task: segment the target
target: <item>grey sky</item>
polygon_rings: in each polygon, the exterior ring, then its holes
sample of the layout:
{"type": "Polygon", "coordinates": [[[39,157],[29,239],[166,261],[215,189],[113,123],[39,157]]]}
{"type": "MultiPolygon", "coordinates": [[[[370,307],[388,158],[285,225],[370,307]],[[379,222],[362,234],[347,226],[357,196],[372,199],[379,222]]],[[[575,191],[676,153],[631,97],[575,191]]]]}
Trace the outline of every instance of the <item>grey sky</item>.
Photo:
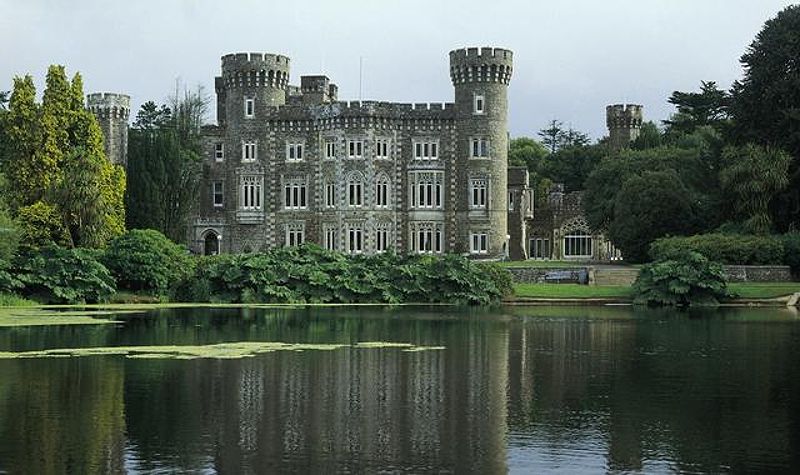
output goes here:
{"type": "Polygon", "coordinates": [[[40,88],[48,64],[65,64],[70,74],[79,70],[84,76],[87,92],[108,91],[132,94],[135,108],[145,100],[163,101],[179,76],[188,85],[202,84],[213,94],[213,77],[219,73],[219,57],[225,53],[255,51],[280,53],[290,56],[292,83],[299,82],[299,75],[325,72],[340,87],[340,100],[358,100],[359,57],[363,57],[363,98],[404,102],[443,102],[452,100],[447,51],[464,46],[499,46],[513,49],[515,68],[510,89],[510,128],[513,136],[532,135],[554,117],[597,138],[605,134],[604,105],[624,101],[644,104],[646,119],[662,120],[672,112],[665,100],[673,90],[695,90],[701,80],[715,80],[725,88],[742,75],[738,59],[767,19],[794,2],[775,0],[564,0],[557,1],[471,0],[450,1],[420,0],[257,1],[165,0],[0,0],[0,90],[11,89],[12,76],[32,72],[40,88]]]}

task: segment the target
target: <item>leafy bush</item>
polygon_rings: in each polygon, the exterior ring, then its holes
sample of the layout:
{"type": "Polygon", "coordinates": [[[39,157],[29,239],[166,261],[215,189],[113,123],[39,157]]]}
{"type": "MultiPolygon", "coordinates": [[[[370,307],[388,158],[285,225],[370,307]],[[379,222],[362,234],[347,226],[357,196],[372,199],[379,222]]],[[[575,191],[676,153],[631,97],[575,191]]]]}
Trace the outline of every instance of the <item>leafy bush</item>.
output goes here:
{"type": "Polygon", "coordinates": [[[120,288],[136,291],[145,291],[163,294],[167,292],[169,287],[191,271],[191,259],[184,248],[174,243],[157,230],[131,230],[111,241],[103,258],[104,263],[114,276],[120,288]]]}
{"type": "Polygon", "coordinates": [[[36,302],[29,300],[12,293],[4,293],[0,292],[0,307],[17,307],[32,306],[36,304],[36,302]]]}
{"type": "Polygon", "coordinates": [[[700,253],[689,251],[670,255],[661,260],[643,266],[633,287],[635,303],[656,306],[676,306],[683,307],[697,305],[717,305],[720,299],[731,298],[732,294],[728,291],[726,279],[721,265],[710,261],[700,253]]]}
{"type": "Polygon", "coordinates": [[[681,255],[696,251],[712,261],[730,265],[778,265],[784,262],[784,246],[780,239],[770,236],[740,235],[715,233],[698,235],[687,237],[677,237],[663,238],[656,241],[650,246],[650,255],[653,260],[662,260],[674,255],[681,255]]]}
{"type": "Polygon", "coordinates": [[[781,236],[781,240],[784,248],[784,264],[790,266],[794,275],[796,276],[800,276],[800,231],[792,231],[781,236]]]}
{"type": "Polygon", "coordinates": [[[115,292],[115,282],[107,268],[96,259],[91,251],[83,249],[66,249],[51,245],[34,252],[29,252],[17,257],[9,270],[14,280],[14,285],[23,296],[47,303],[94,303],[104,301],[115,292]]]}
{"type": "Polygon", "coordinates": [[[340,253],[325,250],[315,245],[307,244],[300,247],[277,248],[261,253],[200,257],[193,273],[176,286],[174,298],[183,301],[267,303],[309,302],[313,303],[414,302],[440,302],[470,304],[487,304],[498,300],[510,292],[510,275],[503,269],[472,262],[460,256],[398,256],[390,253],[372,256],[346,256],[340,253]]]}

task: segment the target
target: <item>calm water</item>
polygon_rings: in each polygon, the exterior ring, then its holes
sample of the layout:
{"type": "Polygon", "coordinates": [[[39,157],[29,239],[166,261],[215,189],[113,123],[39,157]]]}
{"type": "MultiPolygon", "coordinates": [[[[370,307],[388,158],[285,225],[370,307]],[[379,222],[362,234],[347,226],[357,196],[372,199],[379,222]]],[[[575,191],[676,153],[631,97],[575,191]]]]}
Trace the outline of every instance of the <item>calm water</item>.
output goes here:
{"type": "Polygon", "coordinates": [[[628,308],[504,308],[489,310],[438,308],[395,309],[342,307],[319,309],[180,309],[128,316],[125,325],[0,329],[0,351],[93,346],[195,344],[243,341],[338,343],[389,341],[446,346],[446,350],[411,353],[392,348],[270,353],[239,360],[137,360],[114,356],[50,359],[0,360],[0,473],[252,473],[413,472],[462,473],[747,472],[770,473],[800,471],[800,317],[786,309],[709,311],[702,314],[633,311],[628,308]]]}

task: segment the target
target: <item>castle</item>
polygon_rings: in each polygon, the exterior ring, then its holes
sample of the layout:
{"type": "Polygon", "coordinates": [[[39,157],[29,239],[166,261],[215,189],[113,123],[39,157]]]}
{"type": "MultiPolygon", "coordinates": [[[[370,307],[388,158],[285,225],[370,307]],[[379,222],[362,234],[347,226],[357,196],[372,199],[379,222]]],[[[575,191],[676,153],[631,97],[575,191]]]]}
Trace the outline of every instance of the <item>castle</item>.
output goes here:
{"type": "MultiPolygon", "coordinates": [[[[392,251],[399,253],[460,253],[482,258],[577,258],[603,260],[611,253],[600,232],[587,229],[580,206],[567,206],[570,223],[560,223],[564,199],[559,200],[557,186],[544,220],[534,218],[533,199],[526,168],[508,167],[507,90],[513,71],[513,52],[499,48],[465,48],[449,52],[449,71],[454,90],[454,102],[424,104],[338,101],[338,89],[326,75],[301,76],[299,86],[290,85],[290,60],[287,56],[265,53],[235,53],[221,57],[221,75],[215,78],[217,125],[203,127],[203,181],[198,205],[188,231],[190,246],[196,253],[247,252],[314,241],[325,248],[358,255],[392,251]]],[[[130,98],[122,94],[89,94],[86,104],[97,116],[104,134],[107,154],[114,163],[126,164],[130,98]]],[[[642,122],[642,106],[613,105],[606,108],[611,147],[623,148],[636,138],[642,122]]]]}

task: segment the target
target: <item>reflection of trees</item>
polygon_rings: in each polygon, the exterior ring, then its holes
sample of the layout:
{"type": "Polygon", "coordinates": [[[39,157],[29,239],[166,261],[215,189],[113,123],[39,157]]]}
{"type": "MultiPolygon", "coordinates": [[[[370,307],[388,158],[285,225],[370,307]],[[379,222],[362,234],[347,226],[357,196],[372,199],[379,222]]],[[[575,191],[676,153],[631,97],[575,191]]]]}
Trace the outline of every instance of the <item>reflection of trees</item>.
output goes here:
{"type": "MultiPolygon", "coordinates": [[[[667,459],[678,461],[676,467],[683,471],[747,471],[754,455],[778,468],[790,463],[798,432],[792,425],[796,410],[791,403],[800,397],[795,379],[790,379],[797,337],[782,324],[754,325],[746,322],[761,319],[758,311],[715,312],[700,319],[687,319],[687,315],[649,313],[642,321],[582,318],[564,319],[556,323],[535,318],[513,323],[510,329],[509,394],[509,423],[513,432],[526,432],[549,442],[550,447],[563,449],[566,444],[577,450],[605,452],[607,467],[616,470],[646,469],[648,460],[667,459]]],[[[769,318],[775,319],[775,310],[768,310],[769,318]]]]}
{"type": "Polygon", "coordinates": [[[113,358],[91,357],[77,360],[0,360],[0,438],[3,442],[0,451],[0,471],[6,470],[10,473],[119,473],[123,471],[123,459],[125,424],[124,418],[123,387],[124,374],[121,361],[113,358]]]}

